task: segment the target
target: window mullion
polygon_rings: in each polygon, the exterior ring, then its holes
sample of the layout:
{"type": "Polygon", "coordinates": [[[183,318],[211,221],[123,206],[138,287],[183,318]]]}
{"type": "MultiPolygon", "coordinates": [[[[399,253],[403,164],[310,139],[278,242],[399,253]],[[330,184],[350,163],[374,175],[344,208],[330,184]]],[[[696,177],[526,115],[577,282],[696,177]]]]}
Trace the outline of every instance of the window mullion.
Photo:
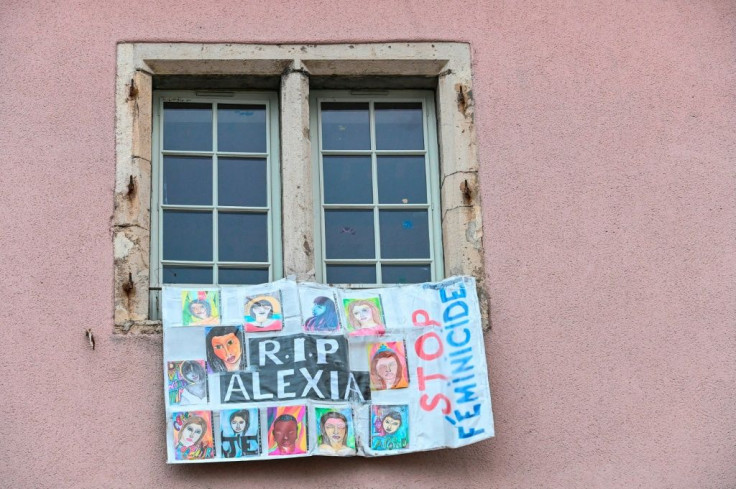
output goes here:
{"type": "Polygon", "coordinates": [[[219,282],[219,270],[218,266],[219,254],[219,225],[218,206],[219,202],[218,191],[218,156],[217,152],[218,146],[218,142],[217,138],[218,134],[217,128],[218,118],[218,103],[214,102],[212,111],[213,117],[212,123],[213,139],[213,157],[212,161],[213,181],[213,217],[212,215],[213,223],[213,284],[217,285],[219,282]]]}
{"type": "Polygon", "coordinates": [[[382,284],[380,238],[380,223],[378,205],[378,190],[376,145],[375,130],[375,123],[374,100],[369,101],[369,119],[370,133],[371,155],[372,188],[374,223],[375,256],[376,260],[376,284],[382,284]]]}

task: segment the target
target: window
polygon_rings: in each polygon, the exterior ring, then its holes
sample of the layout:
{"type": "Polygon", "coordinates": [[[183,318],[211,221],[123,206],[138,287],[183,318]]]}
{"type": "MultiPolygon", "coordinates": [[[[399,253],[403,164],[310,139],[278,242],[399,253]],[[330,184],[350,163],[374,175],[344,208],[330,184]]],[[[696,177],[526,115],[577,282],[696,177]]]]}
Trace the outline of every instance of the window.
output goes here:
{"type": "Polygon", "coordinates": [[[381,284],[418,283],[442,278],[438,172],[436,144],[436,124],[433,92],[375,91],[369,94],[352,91],[312,92],[310,109],[313,153],[318,175],[318,192],[315,196],[319,229],[317,250],[318,278],[328,283],[345,284],[381,284]]]}
{"type": "Polygon", "coordinates": [[[162,283],[187,283],[211,277],[211,283],[256,282],[291,274],[302,280],[384,284],[429,280],[456,274],[474,275],[479,281],[482,304],[484,274],[477,149],[474,127],[469,45],[460,42],[321,45],[272,45],[161,43],[122,43],[118,45],[116,89],[116,174],[113,240],[115,263],[115,331],[157,332],[155,294],[148,296],[162,283]],[[180,80],[197,80],[196,88],[216,88],[218,92],[153,93],[154,80],[168,80],[165,89],[182,88],[180,80]],[[257,148],[228,141],[228,131],[253,132],[258,125],[257,148]],[[196,246],[185,249],[176,245],[192,226],[198,229],[196,246]],[[359,117],[360,139],[350,139],[342,128],[354,116],[359,117]],[[246,194],[233,191],[235,181],[252,189],[246,194]],[[237,92],[244,89],[277,90],[271,93],[237,92]],[[430,92],[406,92],[410,88],[432,88],[430,92]],[[338,88],[351,91],[327,92],[338,88]]]}
{"type": "Polygon", "coordinates": [[[278,101],[275,93],[235,92],[204,95],[193,92],[156,92],[154,99],[151,226],[151,289],[156,290],[163,284],[258,284],[281,277],[281,223],[278,162],[278,101]]]}

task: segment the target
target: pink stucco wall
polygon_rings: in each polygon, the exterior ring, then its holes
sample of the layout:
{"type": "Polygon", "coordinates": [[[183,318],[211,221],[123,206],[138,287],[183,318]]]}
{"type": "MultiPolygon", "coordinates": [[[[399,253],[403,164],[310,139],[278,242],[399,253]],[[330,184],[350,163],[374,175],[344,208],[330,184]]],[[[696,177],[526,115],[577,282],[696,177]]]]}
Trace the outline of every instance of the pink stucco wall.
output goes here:
{"type": "Polygon", "coordinates": [[[659,488],[736,488],[736,166],[736,5],[728,0],[621,2],[595,1],[341,1],[74,1],[50,2],[3,0],[0,4],[0,263],[2,267],[0,321],[0,409],[3,434],[0,479],[2,487],[276,487],[659,488]],[[487,342],[497,438],[468,448],[374,460],[308,459],[273,463],[165,466],[160,336],[113,337],[111,224],[114,172],[114,87],[116,42],[117,41],[348,42],[399,40],[454,40],[471,42],[486,235],[485,247],[493,326],[487,342]],[[92,353],[82,335],[91,326],[99,347],[92,353]]]}

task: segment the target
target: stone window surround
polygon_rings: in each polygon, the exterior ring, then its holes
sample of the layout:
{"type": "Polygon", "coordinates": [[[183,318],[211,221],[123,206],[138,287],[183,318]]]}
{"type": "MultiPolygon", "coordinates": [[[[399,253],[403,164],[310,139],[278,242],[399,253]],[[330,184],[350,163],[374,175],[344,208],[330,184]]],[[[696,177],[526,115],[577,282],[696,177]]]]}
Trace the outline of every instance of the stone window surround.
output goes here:
{"type": "MultiPolygon", "coordinates": [[[[482,238],[483,234],[478,174],[477,144],[473,116],[470,46],[466,43],[446,42],[396,43],[310,45],[290,44],[119,43],[117,47],[116,102],[116,170],[112,227],[114,255],[114,333],[155,333],[161,331],[160,321],[149,321],[149,268],[151,180],[152,76],[157,75],[214,75],[281,76],[279,96],[282,194],[282,212],[299,222],[314,223],[312,155],[309,134],[309,76],[344,76],[433,77],[437,79],[436,98],[440,168],[440,191],[445,275],[473,275],[478,281],[484,327],[489,327],[489,302],[485,294],[482,238]]],[[[314,228],[300,230],[284,225],[282,229],[284,276],[293,275],[300,280],[314,280],[314,228]]]]}

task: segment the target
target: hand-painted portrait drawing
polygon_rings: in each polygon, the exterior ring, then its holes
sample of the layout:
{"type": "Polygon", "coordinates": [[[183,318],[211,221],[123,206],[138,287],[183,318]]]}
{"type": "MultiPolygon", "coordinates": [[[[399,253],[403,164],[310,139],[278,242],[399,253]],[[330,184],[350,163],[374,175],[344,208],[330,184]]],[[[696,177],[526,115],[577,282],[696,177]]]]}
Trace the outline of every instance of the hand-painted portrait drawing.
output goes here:
{"type": "Polygon", "coordinates": [[[260,433],[259,412],[257,408],[251,408],[249,409],[226,410],[220,412],[221,440],[221,453],[224,458],[237,458],[260,455],[260,433]]]}
{"type": "Polygon", "coordinates": [[[374,343],[367,346],[370,362],[370,368],[371,390],[382,390],[408,388],[409,383],[404,341],[395,341],[397,342],[374,343]]]}
{"type": "Polygon", "coordinates": [[[371,405],[371,437],[370,444],[372,450],[398,450],[408,448],[409,443],[408,432],[409,428],[408,405],[371,405]]]}
{"type": "Polygon", "coordinates": [[[188,360],[190,361],[168,362],[167,366],[169,401],[170,405],[204,404],[208,402],[207,381],[207,369],[205,360],[188,360]]]}
{"type": "Polygon", "coordinates": [[[220,325],[219,302],[219,291],[204,291],[186,290],[181,292],[182,302],[182,324],[186,326],[189,325],[220,325]]]}
{"type": "Polygon", "coordinates": [[[206,333],[205,344],[207,355],[207,362],[213,372],[232,372],[245,369],[245,357],[243,343],[242,329],[238,326],[221,326],[219,327],[206,328],[206,333]]]}
{"type": "Polygon", "coordinates": [[[267,412],[268,422],[268,454],[271,456],[282,455],[292,455],[305,454],[307,451],[306,406],[302,405],[290,406],[269,407],[267,412]]]}
{"type": "Polygon", "coordinates": [[[245,330],[248,332],[281,331],[283,325],[282,321],[283,317],[281,307],[280,292],[272,294],[267,294],[246,298],[244,309],[244,320],[245,330]]]}
{"type": "Polygon", "coordinates": [[[350,336],[358,336],[383,335],[385,331],[385,324],[380,297],[375,298],[361,299],[344,299],[344,306],[348,324],[347,326],[350,336]]]}
{"type": "Polygon", "coordinates": [[[210,411],[193,411],[189,412],[172,413],[173,429],[174,429],[175,457],[178,460],[193,460],[214,458],[216,454],[215,451],[210,411]]]}
{"type": "Polygon", "coordinates": [[[316,407],[314,419],[318,421],[319,431],[317,434],[317,448],[316,453],[321,455],[340,456],[345,456],[356,455],[354,427],[352,417],[352,410],[348,407],[343,408],[321,407],[316,407]]]}
{"type": "Polygon", "coordinates": [[[340,330],[340,322],[335,303],[331,298],[324,296],[318,296],[314,298],[311,308],[311,315],[304,323],[304,330],[308,332],[336,332],[340,330]]]}

